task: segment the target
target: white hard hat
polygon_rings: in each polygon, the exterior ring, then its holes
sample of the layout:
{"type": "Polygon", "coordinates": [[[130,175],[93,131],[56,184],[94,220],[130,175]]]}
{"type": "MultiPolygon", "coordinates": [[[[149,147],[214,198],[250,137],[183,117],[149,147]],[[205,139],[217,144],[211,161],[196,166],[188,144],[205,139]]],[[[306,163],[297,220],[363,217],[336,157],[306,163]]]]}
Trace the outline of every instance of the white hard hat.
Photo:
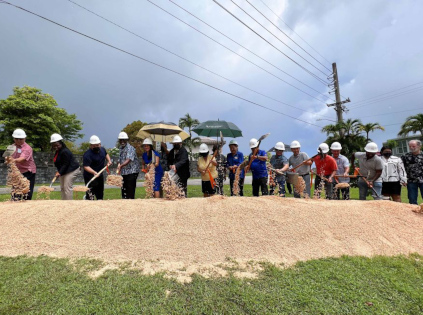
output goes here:
{"type": "Polygon", "coordinates": [[[182,140],[180,136],[179,135],[175,135],[173,138],[172,142],[171,142],[172,144],[177,143],[182,143],[182,140]]]}
{"type": "Polygon", "coordinates": [[[230,145],[234,145],[238,146],[238,144],[236,140],[231,140],[229,143],[229,147],[230,145]]]}
{"type": "Polygon", "coordinates": [[[101,142],[98,136],[94,135],[90,137],[89,143],[92,144],[100,144],[101,142]]]}
{"type": "Polygon", "coordinates": [[[366,152],[372,153],[376,153],[378,152],[378,148],[377,144],[373,142],[369,142],[365,147],[366,148],[364,148],[366,152]]]}
{"type": "Polygon", "coordinates": [[[147,138],[143,141],[143,145],[153,145],[153,142],[151,138],[147,138]]]}
{"type": "Polygon", "coordinates": [[[13,138],[19,139],[23,139],[27,137],[25,131],[21,129],[18,129],[14,130],[14,131],[12,135],[13,138]]]}
{"type": "Polygon", "coordinates": [[[207,145],[208,144],[202,143],[199,148],[199,153],[208,153],[209,151],[209,149],[207,145]]]}
{"type": "Polygon", "coordinates": [[[331,145],[330,149],[333,150],[342,150],[342,147],[340,143],[338,142],[333,142],[331,145]]]}
{"type": "Polygon", "coordinates": [[[321,143],[318,148],[318,152],[327,153],[329,152],[329,148],[328,144],[324,143],[321,143]]]}
{"type": "Polygon", "coordinates": [[[57,141],[63,140],[62,136],[59,134],[56,133],[51,135],[51,139],[50,143],[59,142],[57,141]]]}
{"type": "Polygon", "coordinates": [[[126,140],[130,138],[128,137],[127,133],[122,131],[122,132],[119,133],[118,138],[119,139],[126,139],[126,140]]]}
{"type": "Polygon", "coordinates": [[[296,148],[300,148],[301,146],[299,142],[295,140],[291,142],[290,147],[291,149],[296,148]]]}
{"type": "Polygon", "coordinates": [[[259,144],[257,139],[253,138],[249,141],[249,145],[251,149],[254,148],[256,148],[259,144]]]}
{"type": "Polygon", "coordinates": [[[275,149],[278,150],[285,150],[285,146],[284,146],[283,142],[277,142],[275,146],[275,149]]]}

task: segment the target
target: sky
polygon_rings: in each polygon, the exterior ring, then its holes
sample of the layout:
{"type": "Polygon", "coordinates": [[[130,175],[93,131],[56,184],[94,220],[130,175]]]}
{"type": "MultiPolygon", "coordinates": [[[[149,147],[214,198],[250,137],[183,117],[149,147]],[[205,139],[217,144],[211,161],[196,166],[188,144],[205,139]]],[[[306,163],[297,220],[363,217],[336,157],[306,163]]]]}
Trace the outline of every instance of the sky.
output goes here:
{"type": "Polygon", "coordinates": [[[344,118],[361,119],[362,123],[377,122],[387,129],[369,135],[381,147],[382,142],[396,137],[401,125],[408,116],[423,112],[422,95],[423,44],[421,40],[423,1],[358,0],[354,1],[340,0],[215,0],[247,25],[242,24],[212,0],[120,0],[74,0],[10,0],[9,2],[132,54],[128,54],[100,43],[9,5],[0,3],[0,100],[13,93],[13,87],[26,85],[36,87],[54,96],[59,106],[76,115],[83,123],[84,142],[95,133],[106,147],[114,146],[118,134],[127,124],[137,120],[145,122],[170,121],[175,123],[187,113],[201,122],[218,119],[233,122],[243,131],[243,138],[237,138],[240,151],[249,153],[248,140],[270,133],[260,146],[267,151],[279,141],[289,144],[294,140],[300,141],[303,150],[311,155],[326,138],[320,128],[337,120],[335,110],[325,104],[333,103],[334,95],[329,95],[328,78],[331,74],[333,61],[337,64],[342,99],[350,98],[344,118]],[[147,40],[184,58],[189,62],[153,45],[147,40]],[[108,22],[97,15],[109,20],[123,28],[108,22]],[[83,10],[76,2],[92,12],[83,10]],[[190,24],[192,28],[174,17],[190,24]],[[249,16],[233,3],[238,4],[249,16]],[[195,17],[209,24],[214,30],[195,17]]]}

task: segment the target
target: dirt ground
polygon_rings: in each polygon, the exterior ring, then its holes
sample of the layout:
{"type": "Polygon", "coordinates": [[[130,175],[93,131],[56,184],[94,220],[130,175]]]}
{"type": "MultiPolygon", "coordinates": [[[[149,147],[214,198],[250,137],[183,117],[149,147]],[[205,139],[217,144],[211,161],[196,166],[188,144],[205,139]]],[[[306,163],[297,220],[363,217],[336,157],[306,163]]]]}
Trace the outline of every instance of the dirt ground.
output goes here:
{"type": "Polygon", "coordinates": [[[196,272],[208,276],[218,275],[225,276],[230,268],[238,270],[239,276],[253,277],[260,268],[258,261],[289,265],[298,261],[326,257],[338,257],[342,255],[395,255],[415,252],[423,254],[423,215],[412,212],[417,206],[386,201],[327,201],[323,200],[283,198],[270,196],[257,198],[249,197],[240,198],[234,197],[193,198],[175,201],[155,200],[65,201],[32,201],[16,203],[6,202],[0,204],[0,256],[28,255],[33,256],[43,255],[74,258],[86,257],[102,259],[108,263],[103,268],[93,273],[93,277],[101,275],[104,270],[118,268],[121,262],[130,262],[132,267],[140,269],[147,274],[164,271],[182,281],[189,281],[191,274],[196,272]]]}

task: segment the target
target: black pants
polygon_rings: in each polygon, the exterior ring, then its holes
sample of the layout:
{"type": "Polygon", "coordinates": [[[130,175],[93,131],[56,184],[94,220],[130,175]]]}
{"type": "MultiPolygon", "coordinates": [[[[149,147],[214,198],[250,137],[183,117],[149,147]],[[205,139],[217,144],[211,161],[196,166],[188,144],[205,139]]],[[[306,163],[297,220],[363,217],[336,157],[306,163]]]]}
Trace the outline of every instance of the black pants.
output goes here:
{"type": "MultiPolygon", "coordinates": [[[[243,195],[244,178],[239,178],[238,187],[239,185],[239,196],[243,196],[244,194],[243,195]]],[[[233,191],[234,179],[230,179],[230,188],[231,196],[234,196],[233,191]]]]}
{"type": "MultiPolygon", "coordinates": [[[[91,195],[95,196],[97,200],[103,200],[104,194],[104,177],[102,173],[99,177],[92,181],[88,187],[90,188],[91,195]]],[[[87,184],[91,178],[84,178],[85,184],[87,184]]],[[[86,200],[90,200],[90,196],[87,191],[86,196],[86,200]]]]}
{"type": "Polygon", "coordinates": [[[289,193],[292,194],[292,185],[290,183],[286,183],[286,186],[289,193]]]}
{"type": "Polygon", "coordinates": [[[30,189],[28,193],[23,195],[16,195],[12,196],[12,200],[32,200],[33,192],[34,191],[35,179],[36,173],[33,173],[29,171],[21,174],[30,181],[30,189]]]}
{"type": "Polygon", "coordinates": [[[121,191],[122,197],[122,199],[135,199],[135,193],[138,174],[139,173],[132,173],[134,174],[122,175],[123,179],[123,183],[121,191]]]}
{"type": "MultiPolygon", "coordinates": [[[[325,188],[326,199],[333,199],[333,189],[334,185],[333,184],[326,181],[324,181],[324,190],[325,188]]],[[[321,177],[317,176],[316,175],[315,182],[315,192],[314,194],[320,198],[320,194],[319,189],[322,181],[321,177]]],[[[330,176],[329,174],[328,178],[330,176]]]]}
{"type": "Polygon", "coordinates": [[[184,179],[180,178],[178,180],[178,184],[180,188],[184,191],[186,199],[188,197],[187,194],[187,183],[188,179],[184,179]]]}
{"type": "Polygon", "coordinates": [[[264,178],[254,179],[253,178],[252,184],[253,196],[259,196],[259,190],[261,187],[262,195],[268,195],[268,191],[267,182],[268,178],[266,177],[262,177],[264,178]]]}
{"type": "Polygon", "coordinates": [[[350,188],[346,188],[336,189],[336,195],[335,193],[335,189],[334,187],[334,192],[333,197],[338,200],[342,200],[340,198],[341,193],[342,195],[342,199],[345,200],[350,200],[350,188]]]}

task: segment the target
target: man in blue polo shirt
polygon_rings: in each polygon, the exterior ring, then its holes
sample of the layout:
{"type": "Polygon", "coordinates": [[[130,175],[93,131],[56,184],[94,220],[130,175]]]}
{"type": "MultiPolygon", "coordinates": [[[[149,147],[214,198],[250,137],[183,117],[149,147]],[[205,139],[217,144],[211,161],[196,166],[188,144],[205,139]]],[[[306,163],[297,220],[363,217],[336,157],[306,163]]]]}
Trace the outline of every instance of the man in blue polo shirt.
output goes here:
{"type": "MultiPolygon", "coordinates": [[[[98,136],[93,135],[90,139],[90,148],[85,152],[83,156],[84,179],[85,185],[104,168],[106,160],[108,166],[112,164],[110,158],[105,149],[101,146],[101,142],[98,136]]],[[[94,180],[90,183],[89,187],[92,194],[98,200],[102,200],[104,195],[104,178],[102,173],[94,180]]],[[[88,201],[89,197],[87,193],[86,198],[88,201]]]]}
{"type": "MultiPolygon", "coordinates": [[[[259,144],[258,139],[252,138],[249,143],[252,152],[249,156],[249,161],[252,161],[250,168],[252,172],[253,180],[252,182],[253,196],[259,196],[259,190],[261,187],[262,195],[268,195],[268,186],[267,188],[268,173],[266,165],[266,162],[268,158],[265,151],[259,149],[259,144]]],[[[244,171],[249,172],[248,165],[244,171]]]]}
{"type": "MultiPolygon", "coordinates": [[[[231,153],[227,154],[227,161],[226,166],[229,171],[230,186],[231,196],[233,196],[233,187],[235,179],[235,174],[238,167],[244,160],[244,158],[243,153],[239,152],[238,149],[238,145],[237,141],[233,140],[231,140],[229,144],[230,150],[231,153]]],[[[239,191],[239,196],[243,196],[243,191],[244,179],[245,175],[244,170],[241,170],[238,183],[239,191]]]]}

